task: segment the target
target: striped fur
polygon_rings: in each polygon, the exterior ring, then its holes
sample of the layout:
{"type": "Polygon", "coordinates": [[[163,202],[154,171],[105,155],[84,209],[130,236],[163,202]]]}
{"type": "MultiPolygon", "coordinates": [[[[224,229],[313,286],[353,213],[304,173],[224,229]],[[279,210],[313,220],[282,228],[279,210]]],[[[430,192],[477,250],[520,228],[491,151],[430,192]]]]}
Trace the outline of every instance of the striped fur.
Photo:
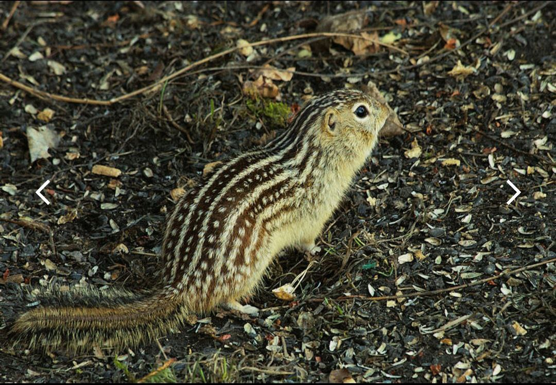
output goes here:
{"type": "Polygon", "coordinates": [[[39,307],[21,315],[12,329],[15,334],[30,337],[31,345],[54,348],[62,346],[72,350],[78,350],[96,340],[118,348],[131,346],[167,333],[182,325],[187,314],[208,312],[217,305],[232,304],[253,292],[273,258],[285,247],[310,248],[339,203],[357,171],[375,146],[377,137],[389,114],[386,107],[360,91],[340,90],[315,98],[302,109],[285,132],[263,148],[240,155],[217,169],[204,184],[186,193],[180,200],[168,220],[163,242],[161,288],[145,296],[121,292],[106,296],[82,294],[94,298],[87,306],[76,308],[67,300],[61,305],[39,307]],[[355,110],[362,105],[369,111],[369,117],[357,118],[355,110]]]}

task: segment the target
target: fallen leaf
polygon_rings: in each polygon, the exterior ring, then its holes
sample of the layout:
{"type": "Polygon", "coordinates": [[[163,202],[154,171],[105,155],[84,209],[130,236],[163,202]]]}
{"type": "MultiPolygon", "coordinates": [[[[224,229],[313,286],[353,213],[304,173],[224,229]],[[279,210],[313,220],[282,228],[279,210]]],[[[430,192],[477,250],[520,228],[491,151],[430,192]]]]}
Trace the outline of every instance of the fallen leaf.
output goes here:
{"type": "Polygon", "coordinates": [[[197,16],[193,15],[188,15],[185,17],[186,21],[186,26],[190,29],[195,29],[199,28],[200,24],[200,22],[197,16]]]}
{"type": "Polygon", "coordinates": [[[439,364],[435,364],[437,365],[430,365],[430,369],[432,374],[436,376],[437,375],[439,374],[442,368],[443,367],[439,364]]]}
{"type": "Polygon", "coordinates": [[[28,60],[32,62],[34,62],[38,60],[42,59],[45,57],[38,51],[35,52],[29,56],[28,60]]]}
{"type": "Polygon", "coordinates": [[[252,54],[254,50],[253,48],[248,41],[243,39],[239,39],[236,44],[236,45],[239,49],[239,51],[243,56],[247,57],[252,54]]]}
{"type": "Polygon", "coordinates": [[[380,42],[384,43],[385,44],[391,44],[396,41],[400,39],[401,39],[402,36],[401,33],[397,33],[394,31],[390,31],[389,33],[381,37],[380,38],[380,42]]]}
{"type": "Polygon", "coordinates": [[[292,301],[295,299],[294,288],[291,284],[288,283],[276,289],[272,290],[273,294],[278,298],[285,301],[292,301]]]}
{"type": "Polygon", "coordinates": [[[285,70],[281,70],[271,66],[267,64],[268,65],[264,65],[265,68],[258,71],[255,76],[259,76],[261,75],[268,79],[280,81],[290,81],[294,75],[295,67],[290,67],[285,70]]]}
{"type": "Polygon", "coordinates": [[[454,66],[452,70],[448,72],[448,75],[455,77],[459,80],[464,79],[471,74],[472,74],[476,72],[476,68],[469,66],[465,66],[460,62],[462,61],[458,60],[458,63],[454,66]]]}
{"type": "Polygon", "coordinates": [[[450,38],[446,43],[444,47],[445,49],[452,50],[456,48],[457,48],[457,44],[458,40],[453,38],[450,38]]]}
{"type": "Polygon", "coordinates": [[[19,59],[24,59],[28,57],[17,47],[15,47],[11,49],[8,54],[15,57],[19,59]]]}
{"type": "Polygon", "coordinates": [[[47,63],[48,65],[53,71],[56,75],[62,75],[66,73],[66,68],[61,64],[57,62],[52,60],[48,60],[47,63]]]}
{"type": "Polygon", "coordinates": [[[64,215],[59,218],[58,217],[57,224],[60,225],[61,225],[72,222],[77,218],[78,214],[78,213],[77,209],[69,209],[67,214],[64,215]]]}
{"type": "Polygon", "coordinates": [[[171,189],[170,195],[173,201],[176,202],[180,199],[179,198],[185,194],[185,190],[182,188],[176,188],[172,190],[171,189]]]}
{"type": "Polygon", "coordinates": [[[400,265],[403,264],[414,261],[414,257],[412,253],[408,253],[406,254],[400,255],[398,258],[398,262],[400,265]]]}
{"type": "Polygon", "coordinates": [[[422,250],[416,250],[414,253],[415,257],[420,261],[421,261],[425,259],[426,259],[426,255],[425,255],[420,251],[422,250]]]}
{"type": "Polygon", "coordinates": [[[408,159],[415,158],[419,158],[422,153],[422,149],[419,145],[416,137],[413,142],[411,144],[411,149],[404,152],[404,154],[408,159]]]}
{"type": "Polygon", "coordinates": [[[27,104],[24,109],[26,112],[32,115],[35,115],[39,112],[38,111],[32,104],[27,104]]]}
{"type": "Polygon", "coordinates": [[[433,14],[437,7],[438,7],[439,1],[432,1],[428,2],[424,2],[422,3],[423,9],[425,16],[429,16],[433,14]]]}
{"type": "Polygon", "coordinates": [[[511,326],[514,330],[516,335],[523,335],[527,334],[527,330],[526,330],[516,321],[514,321],[511,326]]]}
{"type": "Polygon", "coordinates": [[[204,166],[203,171],[203,177],[205,177],[211,173],[213,172],[214,168],[223,163],[224,162],[218,161],[214,162],[208,163],[204,166]]]}
{"type": "Polygon", "coordinates": [[[378,32],[375,31],[371,33],[361,32],[361,38],[347,37],[341,37],[334,39],[335,43],[337,39],[342,39],[342,43],[338,43],[349,49],[356,55],[359,56],[376,53],[380,47],[378,44],[379,39],[378,36],[378,32]]]}
{"type": "Polygon", "coordinates": [[[38,119],[46,123],[50,122],[55,112],[49,108],[45,108],[43,111],[39,112],[39,113],[37,116],[38,119]]]}
{"type": "Polygon", "coordinates": [[[6,183],[8,184],[3,185],[0,189],[5,192],[12,196],[14,196],[18,190],[16,186],[12,184],[6,183]]]}
{"type": "Polygon", "coordinates": [[[13,283],[20,284],[24,282],[24,279],[22,274],[17,274],[15,275],[8,275],[8,276],[4,278],[0,278],[0,284],[13,283]]]}
{"type": "MultiPolygon", "coordinates": [[[[328,16],[322,19],[319,23],[315,31],[318,32],[339,32],[350,33],[359,31],[364,27],[367,22],[367,18],[364,12],[356,11],[352,11],[343,14],[328,16]]],[[[330,49],[331,39],[324,39],[317,42],[311,43],[312,50],[316,52],[322,52],[330,49]]],[[[342,45],[348,49],[351,49],[352,42],[350,42],[353,38],[336,37],[331,40],[335,43],[342,45]]]]}
{"type": "Polygon", "coordinates": [[[67,152],[64,158],[71,161],[72,160],[79,159],[80,155],[80,153],[76,152],[67,152]]]}
{"type": "Polygon", "coordinates": [[[279,96],[280,92],[277,86],[273,83],[271,79],[266,79],[262,76],[260,76],[254,81],[246,81],[243,85],[243,93],[248,96],[254,99],[259,97],[275,99],[279,96]]]}
{"type": "Polygon", "coordinates": [[[46,158],[50,157],[48,150],[57,146],[60,140],[60,136],[53,130],[46,126],[42,126],[37,128],[27,127],[27,136],[29,148],[30,158],[32,163],[37,159],[42,158],[46,159],[46,158]]]}

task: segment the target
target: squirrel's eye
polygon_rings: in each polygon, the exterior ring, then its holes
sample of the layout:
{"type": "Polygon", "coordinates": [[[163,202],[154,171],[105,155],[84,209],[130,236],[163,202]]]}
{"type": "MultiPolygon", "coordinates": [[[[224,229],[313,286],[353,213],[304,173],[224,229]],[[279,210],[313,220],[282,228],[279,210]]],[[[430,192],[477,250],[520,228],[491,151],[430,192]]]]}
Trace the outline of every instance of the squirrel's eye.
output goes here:
{"type": "Polygon", "coordinates": [[[355,110],[355,113],[358,118],[364,118],[368,115],[368,111],[366,107],[362,105],[355,110]]]}

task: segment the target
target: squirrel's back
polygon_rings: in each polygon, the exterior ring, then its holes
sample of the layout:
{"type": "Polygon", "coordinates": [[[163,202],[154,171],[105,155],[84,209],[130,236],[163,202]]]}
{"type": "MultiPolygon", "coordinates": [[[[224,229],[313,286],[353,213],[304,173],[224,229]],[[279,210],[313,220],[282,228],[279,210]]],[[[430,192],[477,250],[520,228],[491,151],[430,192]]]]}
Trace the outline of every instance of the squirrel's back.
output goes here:
{"type": "Polygon", "coordinates": [[[15,335],[26,337],[32,345],[54,348],[61,346],[74,350],[85,349],[92,341],[118,347],[134,345],[167,333],[183,324],[187,314],[208,312],[216,305],[227,305],[231,308],[255,314],[256,308],[240,305],[237,301],[251,293],[260,282],[270,262],[283,248],[292,246],[311,251],[318,235],[347,190],[355,174],[375,146],[378,134],[390,113],[387,107],[360,91],[341,90],[326,94],[309,102],[298,114],[283,134],[263,148],[240,155],[215,170],[205,182],[183,195],[169,217],[164,237],[162,255],[163,267],[158,288],[146,294],[137,294],[115,290],[106,295],[95,292],[85,292],[54,296],[54,303],[28,311],[18,318],[11,330],[15,335]],[[87,299],[75,302],[76,295],[87,299]]]}

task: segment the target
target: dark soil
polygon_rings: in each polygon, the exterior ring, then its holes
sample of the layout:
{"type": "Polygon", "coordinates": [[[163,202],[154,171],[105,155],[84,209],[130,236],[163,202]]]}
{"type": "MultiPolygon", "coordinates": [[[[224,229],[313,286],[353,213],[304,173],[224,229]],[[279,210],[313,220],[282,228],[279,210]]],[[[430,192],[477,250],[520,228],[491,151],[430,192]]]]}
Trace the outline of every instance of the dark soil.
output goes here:
{"type": "MultiPolygon", "coordinates": [[[[311,57],[299,57],[314,37],[254,47],[258,55],[248,60],[238,51],[201,65],[156,89],[108,106],[72,103],[41,98],[5,82],[0,83],[0,307],[0,380],[7,382],[120,382],[143,377],[174,357],[176,362],[162,374],[179,381],[335,381],[340,369],[356,381],[406,382],[556,382],[556,247],[556,107],[556,4],[539,2],[442,2],[435,9],[428,3],[353,2],[223,3],[73,2],[40,5],[22,2],[0,36],[0,74],[38,90],[75,99],[109,100],[152,84],[190,64],[235,46],[239,38],[250,42],[309,33],[324,16],[366,9],[367,30],[377,28],[379,37],[393,31],[402,37],[391,43],[409,54],[382,47],[361,57],[335,43],[312,49],[311,57]],[[257,319],[222,310],[199,320],[187,329],[136,349],[117,353],[107,350],[72,357],[59,350],[43,354],[10,345],[6,332],[11,318],[27,305],[18,288],[50,285],[142,288],[153,285],[166,213],[173,209],[172,189],[198,184],[206,164],[232,157],[261,144],[284,129],[280,121],[260,111],[242,91],[245,82],[256,78],[250,69],[267,63],[278,68],[297,68],[291,81],[276,81],[283,101],[293,110],[311,95],[343,87],[359,88],[373,80],[396,111],[407,132],[382,140],[318,242],[322,250],[297,289],[295,302],[285,302],[273,296],[272,290],[292,281],[310,265],[302,252],[286,251],[271,268],[262,288],[249,302],[264,310],[257,319]],[[30,159],[28,129],[47,125],[62,138],[48,158],[30,159]],[[123,174],[114,178],[92,173],[94,164],[118,168],[123,174]],[[448,74],[459,61],[475,72],[460,78],[448,74]],[[414,293],[422,295],[388,300],[374,300],[370,297],[414,293]],[[46,206],[34,192],[48,179],[46,206]],[[514,193],[506,181],[510,180],[523,192],[511,205],[506,203],[514,193]],[[480,281],[484,282],[437,294],[429,292],[480,281]],[[446,31],[464,47],[452,49],[446,31]],[[39,113],[48,108],[55,112],[49,120],[39,113]],[[518,273],[498,275],[522,268],[518,273]]],[[[14,2],[1,2],[0,23],[7,19],[14,2]]]]}

